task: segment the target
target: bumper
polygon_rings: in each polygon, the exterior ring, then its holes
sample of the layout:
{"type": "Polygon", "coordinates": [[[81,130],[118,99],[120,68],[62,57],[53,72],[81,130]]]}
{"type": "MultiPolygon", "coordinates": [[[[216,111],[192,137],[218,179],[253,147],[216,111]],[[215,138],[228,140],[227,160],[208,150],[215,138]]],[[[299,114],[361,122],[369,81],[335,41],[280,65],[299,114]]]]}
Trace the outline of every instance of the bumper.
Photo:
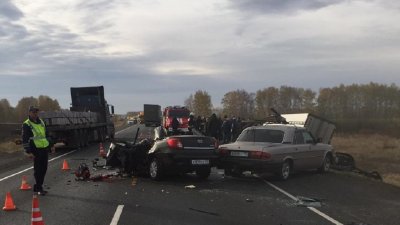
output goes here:
{"type": "Polygon", "coordinates": [[[242,171],[263,172],[276,172],[280,170],[281,168],[282,163],[268,161],[264,160],[252,159],[241,158],[223,157],[218,162],[218,168],[223,169],[230,169],[232,168],[237,169],[242,171]]]}
{"type": "Polygon", "coordinates": [[[164,168],[167,172],[183,172],[185,173],[194,171],[198,169],[206,168],[210,168],[217,165],[218,160],[218,156],[214,155],[196,156],[183,156],[168,154],[160,154],[156,156],[158,157],[156,158],[160,159],[163,164],[164,168]],[[202,162],[199,164],[194,164],[192,160],[196,160],[196,162],[202,162]],[[203,162],[208,162],[209,163],[205,163],[203,162]]]}

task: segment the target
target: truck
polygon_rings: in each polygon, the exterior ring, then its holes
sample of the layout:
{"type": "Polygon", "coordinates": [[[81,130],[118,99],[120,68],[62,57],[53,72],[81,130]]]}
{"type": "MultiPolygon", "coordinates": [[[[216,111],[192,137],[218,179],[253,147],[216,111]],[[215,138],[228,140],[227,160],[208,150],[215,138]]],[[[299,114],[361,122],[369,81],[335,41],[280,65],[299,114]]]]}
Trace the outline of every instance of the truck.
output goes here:
{"type": "Polygon", "coordinates": [[[93,86],[91,87],[72,87],[70,88],[72,104],[69,110],[49,111],[40,112],[39,116],[44,122],[51,138],[53,142],[58,143],[62,142],[68,147],[82,147],[86,146],[91,142],[102,142],[108,139],[113,139],[115,132],[114,124],[112,120],[112,117],[114,113],[114,106],[108,104],[104,97],[104,86],[93,86]]]}
{"type": "Polygon", "coordinates": [[[166,129],[168,134],[170,134],[173,132],[172,125],[172,121],[175,116],[178,119],[179,123],[178,131],[182,134],[188,134],[189,132],[189,120],[190,110],[187,108],[183,106],[169,106],[164,109],[163,114],[163,128],[166,129]]]}
{"type": "Polygon", "coordinates": [[[148,104],[144,104],[144,113],[143,117],[145,126],[160,126],[161,124],[161,106],[159,105],[148,104]]]}

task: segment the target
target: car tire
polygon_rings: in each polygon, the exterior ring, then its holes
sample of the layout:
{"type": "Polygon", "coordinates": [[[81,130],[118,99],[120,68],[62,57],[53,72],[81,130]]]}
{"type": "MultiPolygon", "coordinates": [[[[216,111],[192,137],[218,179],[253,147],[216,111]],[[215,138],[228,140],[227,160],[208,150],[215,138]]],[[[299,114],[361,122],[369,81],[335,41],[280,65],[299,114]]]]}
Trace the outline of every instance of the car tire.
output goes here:
{"type": "Polygon", "coordinates": [[[157,181],[162,179],[163,177],[163,166],[161,162],[158,158],[157,159],[156,157],[152,159],[149,166],[149,172],[150,178],[157,181]]]}
{"type": "Polygon", "coordinates": [[[202,168],[204,169],[200,169],[196,170],[196,176],[200,179],[204,180],[208,178],[209,177],[211,172],[211,168],[202,168]]]}
{"type": "Polygon", "coordinates": [[[290,176],[291,170],[291,165],[290,161],[286,160],[282,163],[280,170],[281,171],[278,171],[277,175],[279,179],[285,181],[283,180],[287,180],[290,176]]]}
{"type": "Polygon", "coordinates": [[[331,155],[326,155],[324,159],[323,164],[322,163],[321,167],[318,168],[318,172],[323,173],[328,172],[330,170],[332,163],[332,159],[331,155]]]}

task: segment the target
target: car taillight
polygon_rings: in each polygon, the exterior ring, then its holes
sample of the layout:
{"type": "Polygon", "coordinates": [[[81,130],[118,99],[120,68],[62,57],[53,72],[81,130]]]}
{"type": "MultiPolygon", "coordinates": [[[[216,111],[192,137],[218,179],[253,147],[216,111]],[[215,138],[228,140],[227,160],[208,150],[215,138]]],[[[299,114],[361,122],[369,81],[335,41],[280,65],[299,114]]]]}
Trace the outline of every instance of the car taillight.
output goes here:
{"type": "Polygon", "coordinates": [[[174,149],[182,149],[183,147],[182,143],[181,142],[178,138],[171,138],[167,139],[167,144],[169,148],[174,149]]]}
{"type": "Polygon", "coordinates": [[[218,154],[222,156],[225,156],[229,154],[229,153],[228,149],[224,147],[220,147],[218,150],[218,154]]]}
{"type": "Polygon", "coordinates": [[[259,151],[254,151],[250,152],[250,153],[249,157],[255,159],[269,159],[271,158],[271,154],[267,152],[259,151]]]}

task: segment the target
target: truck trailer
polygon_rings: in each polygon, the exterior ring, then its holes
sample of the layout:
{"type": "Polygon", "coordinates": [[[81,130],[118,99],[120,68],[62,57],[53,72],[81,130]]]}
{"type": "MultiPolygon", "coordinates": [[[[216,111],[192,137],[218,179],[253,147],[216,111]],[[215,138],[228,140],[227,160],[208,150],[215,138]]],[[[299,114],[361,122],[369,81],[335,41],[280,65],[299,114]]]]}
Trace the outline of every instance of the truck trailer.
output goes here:
{"type": "Polygon", "coordinates": [[[58,143],[62,142],[68,147],[82,147],[86,146],[91,142],[100,142],[114,138],[115,130],[114,125],[111,119],[114,112],[114,106],[107,104],[107,103],[104,97],[104,86],[95,86],[93,87],[71,87],[71,98],[72,102],[69,110],[40,112],[39,116],[44,122],[51,138],[53,142],[58,143]]]}
{"type": "Polygon", "coordinates": [[[160,126],[161,124],[161,106],[159,105],[148,104],[144,104],[144,122],[145,126],[160,126]]]}

